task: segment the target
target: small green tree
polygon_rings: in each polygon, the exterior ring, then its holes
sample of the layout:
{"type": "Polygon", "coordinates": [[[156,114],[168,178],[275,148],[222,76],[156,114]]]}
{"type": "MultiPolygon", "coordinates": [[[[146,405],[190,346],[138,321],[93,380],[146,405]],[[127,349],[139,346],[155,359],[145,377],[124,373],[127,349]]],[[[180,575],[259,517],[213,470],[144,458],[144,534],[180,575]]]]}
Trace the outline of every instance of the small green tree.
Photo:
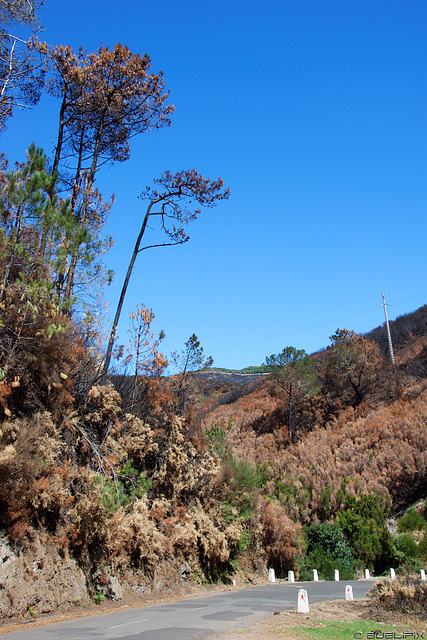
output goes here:
{"type": "Polygon", "coordinates": [[[351,549],[345,536],[341,528],[335,524],[325,523],[310,526],[306,531],[308,544],[307,549],[307,554],[313,552],[317,547],[321,547],[324,553],[331,555],[338,561],[351,568],[354,559],[351,549]]]}
{"type": "Polygon", "coordinates": [[[46,155],[32,143],[28,149],[26,162],[17,166],[15,170],[1,173],[0,211],[3,242],[2,270],[0,284],[0,303],[8,286],[13,282],[17,283],[17,277],[20,273],[23,281],[37,280],[44,287],[49,286],[51,299],[61,305],[61,311],[69,311],[72,303],[71,297],[65,305],[62,294],[65,287],[79,275],[79,285],[87,299],[89,292],[96,282],[105,281],[109,278],[100,257],[111,246],[111,238],[103,240],[100,236],[110,205],[103,202],[100,195],[93,192],[91,202],[91,214],[87,220],[76,219],[68,199],[64,200],[58,197],[55,189],[56,177],[46,170],[46,155]]]}
{"type": "Polygon", "coordinates": [[[46,155],[32,143],[28,149],[26,163],[16,165],[16,169],[2,174],[2,187],[0,195],[0,210],[3,247],[2,256],[2,269],[0,289],[0,302],[4,297],[6,289],[12,285],[21,287],[39,278],[45,286],[47,280],[52,281],[56,263],[59,259],[60,251],[54,252],[53,242],[66,232],[68,215],[67,204],[49,196],[54,179],[45,169],[46,155]]]}

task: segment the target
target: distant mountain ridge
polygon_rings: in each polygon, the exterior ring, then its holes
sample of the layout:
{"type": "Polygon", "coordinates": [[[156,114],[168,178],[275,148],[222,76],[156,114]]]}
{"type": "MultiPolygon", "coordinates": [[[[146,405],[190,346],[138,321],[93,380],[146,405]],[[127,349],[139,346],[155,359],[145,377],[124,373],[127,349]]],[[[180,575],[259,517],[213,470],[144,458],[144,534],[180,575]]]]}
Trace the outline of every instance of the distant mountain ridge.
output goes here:
{"type": "Polygon", "coordinates": [[[241,370],[231,370],[214,368],[202,371],[197,373],[197,377],[203,378],[207,380],[217,381],[221,381],[234,384],[247,384],[253,382],[267,374],[266,370],[262,371],[263,367],[251,367],[241,370]],[[250,372],[249,369],[259,369],[259,372],[250,372]]]}

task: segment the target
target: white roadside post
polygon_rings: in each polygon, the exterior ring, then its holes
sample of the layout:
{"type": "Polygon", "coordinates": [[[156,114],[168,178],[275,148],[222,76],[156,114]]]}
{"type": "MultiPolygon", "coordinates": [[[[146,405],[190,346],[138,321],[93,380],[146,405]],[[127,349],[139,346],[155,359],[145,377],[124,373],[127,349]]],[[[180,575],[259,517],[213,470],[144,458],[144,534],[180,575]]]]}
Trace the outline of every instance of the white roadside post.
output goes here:
{"type": "Polygon", "coordinates": [[[295,582],[295,578],[294,571],[290,570],[289,572],[288,570],[288,581],[289,583],[293,583],[295,582]]]}
{"type": "Polygon", "coordinates": [[[275,572],[273,568],[269,569],[269,573],[268,578],[269,582],[274,583],[275,583],[275,572]]]}
{"type": "Polygon", "coordinates": [[[309,607],[308,596],[307,591],[303,589],[299,589],[298,594],[298,602],[297,609],[298,613],[309,613],[309,607]]]}
{"type": "Polygon", "coordinates": [[[339,581],[340,579],[339,574],[339,570],[335,569],[334,572],[334,581],[339,581]]]}
{"type": "Polygon", "coordinates": [[[420,571],[420,577],[421,581],[425,581],[426,580],[426,576],[425,571],[426,570],[422,569],[420,571]]]}
{"type": "Polygon", "coordinates": [[[395,570],[396,569],[392,568],[390,570],[390,577],[393,581],[396,577],[395,570]]]}
{"type": "Polygon", "coordinates": [[[313,581],[319,581],[318,575],[318,571],[315,569],[312,570],[313,576],[313,581]]]}
{"type": "Polygon", "coordinates": [[[351,585],[347,585],[345,588],[345,600],[348,601],[352,601],[353,599],[353,590],[351,585]]]}
{"type": "Polygon", "coordinates": [[[369,579],[370,577],[370,573],[369,569],[365,569],[364,572],[365,579],[369,579]]]}

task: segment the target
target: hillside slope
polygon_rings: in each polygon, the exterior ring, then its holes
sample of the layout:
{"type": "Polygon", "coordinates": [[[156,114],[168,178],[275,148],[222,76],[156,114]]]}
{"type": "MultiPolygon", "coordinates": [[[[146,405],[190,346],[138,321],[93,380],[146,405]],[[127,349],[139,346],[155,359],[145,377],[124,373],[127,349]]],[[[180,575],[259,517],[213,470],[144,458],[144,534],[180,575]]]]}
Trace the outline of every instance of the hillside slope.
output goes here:
{"type": "MultiPolygon", "coordinates": [[[[346,567],[350,573],[363,564],[378,571],[391,562],[397,567],[406,560],[397,540],[384,529],[386,516],[425,495],[427,475],[427,388],[425,350],[427,332],[407,330],[407,337],[396,350],[397,367],[395,372],[377,344],[346,330],[336,333],[330,348],[311,357],[309,373],[284,368],[272,376],[260,376],[243,385],[236,379],[219,380],[192,376],[186,380],[187,409],[184,415],[177,415],[175,392],[182,379],[116,377],[112,380],[124,391],[121,396],[112,385],[97,386],[92,354],[67,331],[33,340],[29,324],[28,336],[9,357],[10,366],[0,382],[0,400],[3,411],[0,438],[0,586],[1,616],[35,614],[95,598],[121,598],[124,591],[147,594],[172,586],[231,579],[229,576],[263,574],[272,566],[281,577],[291,568],[305,576],[312,558],[307,536],[320,522],[342,538],[354,563],[346,567]],[[370,523],[367,533],[363,528],[362,511],[370,523]]],[[[4,350],[8,347],[8,329],[0,330],[4,350]]],[[[420,554],[427,545],[423,532],[419,540],[420,554]]]]}

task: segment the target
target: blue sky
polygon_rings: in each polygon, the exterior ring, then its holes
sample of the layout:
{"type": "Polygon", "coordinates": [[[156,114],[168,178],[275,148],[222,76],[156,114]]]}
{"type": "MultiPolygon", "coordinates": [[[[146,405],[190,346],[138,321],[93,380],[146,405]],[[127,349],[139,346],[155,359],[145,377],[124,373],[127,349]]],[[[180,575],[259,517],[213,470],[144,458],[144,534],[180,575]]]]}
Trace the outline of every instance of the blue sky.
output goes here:
{"type": "MultiPolygon", "coordinates": [[[[102,45],[126,44],[132,52],[149,53],[154,71],[162,70],[174,109],[172,127],[133,138],[129,162],[108,167],[98,173],[97,184],[105,197],[116,194],[107,229],[116,243],[106,258],[107,266],[115,271],[115,283],[105,291],[112,317],[145,207],[137,195],[165,170],[195,169],[214,180],[221,175],[232,196],[216,208],[204,211],[188,229],[191,241],[181,246],[144,252],[137,259],[118,331],[121,342],[127,342],[128,313],[142,303],[156,313],[155,330],[165,330],[164,353],[179,350],[194,331],[217,367],[239,368],[263,363],[265,357],[290,345],[311,352],[327,345],[337,327],[366,332],[384,321],[380,293],[386,291],[390,320],[426,304],[426,42],[427,6],[424,0],[350,0],[212,1],[174,0],[119,3],[75,0],[65,3],[46,0],[39,14],[46,31],[41,36],[51,44],[68,44],[92,51],[102,45]]],[[[59,102],[45,97],[33,111],[17,113],[0,139],[0,147],[11,160],[21,160],[32,139],[50,155],[56,132],[59,102]]]]}

